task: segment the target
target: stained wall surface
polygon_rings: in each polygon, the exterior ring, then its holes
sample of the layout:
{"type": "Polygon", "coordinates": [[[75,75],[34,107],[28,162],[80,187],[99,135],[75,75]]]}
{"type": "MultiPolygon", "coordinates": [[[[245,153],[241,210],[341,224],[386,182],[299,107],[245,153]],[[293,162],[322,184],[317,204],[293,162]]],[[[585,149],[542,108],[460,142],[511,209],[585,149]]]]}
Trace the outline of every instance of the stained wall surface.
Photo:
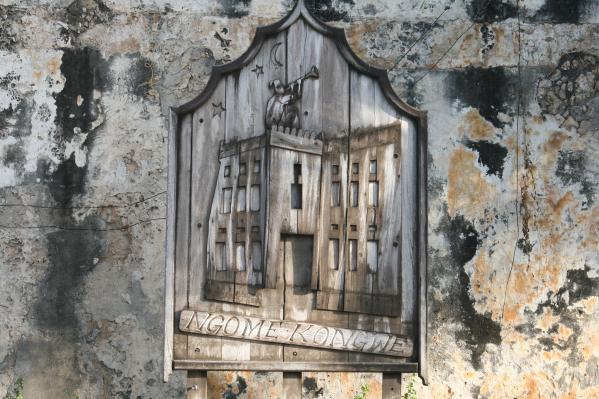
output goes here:
{"type": "MultiPolygon", "coordinates": [[[[347,29],[351,48],[372,64],[389,69],[394,88],[405,101],[429,112],[429,338],[430,386],[416,385],[419,397],[444,398],[590,398],[599,396],[599,207],[596,202],[599,179],[599,2],[591,0],[486,1],[482,0],[323,0],[307,2],[321,19],[347,29]]],[[[161,381],[164,265],[167,107],[182,104],[197,95],[208,80],[211,66],[234,60],[249,46],[255,27],[277,20],[290,10],[293,2],[260,0],[120,0],[0,0],[0,345],[0,398],[12,394],[22,380],[26,398],[181,398],[186,394],[184,374],[176,372],[168,384],[161,381]]],[[[363,383],[371,387],[367,397],[381,397],[381,375],[306,374],[301,387],[305,397],[351,397],[346,381],[353,382],[358,396],[363,383]]],[[[261,390],[283,394],[282,375],[209,373],[212,390],[228,397],[259,397],[261,390]]]]}

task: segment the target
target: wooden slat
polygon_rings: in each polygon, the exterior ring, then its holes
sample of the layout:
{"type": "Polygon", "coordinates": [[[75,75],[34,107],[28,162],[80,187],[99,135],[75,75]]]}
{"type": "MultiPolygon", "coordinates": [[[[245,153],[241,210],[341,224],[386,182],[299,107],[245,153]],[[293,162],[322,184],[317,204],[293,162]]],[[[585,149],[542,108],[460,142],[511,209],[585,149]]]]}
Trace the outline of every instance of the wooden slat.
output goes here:
{"type": "Polygon", "coordinates": [[[189,229],[190,217],[190,188],[192,153],[191,147],[192,127],[192,115],[187,113],[181,120],[177,172],[177,195],[175,251],[175,312],[185,309],[188,305],[187,293],[189,266],[189,245],[190,233],[189,229]]]}
{"type": "Polygon", "coordinates": [[[165,263],[165,290],[164,288],[165,302],[164,339],[164,355],[163,380],[166,382],[172,372],[172,363],[174,352],[174,343],[175,317],[174,310],[175,306],[174,302],[175,292],[175,249],[176,227],[176,192],[177,170],[177,150],[176,152],[177,135],[179,128],[177,114],[171,109],[168,143],[167,207],[165,263]]]}
{"type": "Polygon", "coordinates": [[[225,95],[225,85],[222,81],[215,91],[209,103],[195,111],[193,120],[194,134],[192,142],[193,160],[193,168],[191,178],[191,224],[189,288],[189,301],[190,307],[199,309],[204,298],[204,286],[206,277],[209,276],[207,266],[207,251],[210,220],[210,215],[216,213],[217,209],[211,209],[213,203],[218,206],[220,191],[217,182],[223,171],[219,169],[219,161],[218,157],[219,143],[224,134],[225,126],[224,114],[214,116],[211,103],[224,101],[225,95]]]}
{"type": "Polygon", "coordinates": [[[192,370],[187,372],[186,393],[186,399],[207,399],[207,375],[205,371],[192,370]]]}
{"type": "Polygon", "coordinates": [[[205,361],[179,360],[181,361],[174,361],[174,369],[201,370],[224,370],[235,371],[239,370],[258,371],[267,371],[276,370],[284,372],[303,371],[332,371],[330,372],[345,371],[376,372],[392,372],[413,373],[418,371],[418,363],[408,362],[370,362],[366,363],[344,362],[312,362],[308,361],[300,362],[290,362],[252,361],[237,362],[233,361],[205,361]]]}
{"type": "Polygon", "coordinates": [[[417,189],[417,135],[414,122],[408,118],[402,117],[401,165],[402,175],[401,183],[402,209],[402,240],[401,244],[402,262],[402,313],[401,317],[404,322],[414,322],[416,317],[417,295],[416,288],[417,268],[415,246],[417,220],[417,202],[418,198],[417,189]]]}
{"type": "Polygon", "coordinates": [[[320,222],[317,257],[315,257],[315,264],[318,268],[318,289],[316,301],[316,309],[343,311],[343,297],[344,281],[346,272],[345,249],[346,202],[347,198],[343,193],[347,192],[347,152],[336,152],[344,146],[342,145],[335,148],[325,149],[322,162],[321,203],[320,222]],[[337,207],[332,206],[332,197],[337,197],[332,191],[339,191],[337,207]],[[337,173],[333,174],[333,168],[337,173]]]}
{"type": "MultiPolygon", "coordinates": [[[[311,276],[312,255],[314,243],[311,237],[301,237],[287,236],[283,242],[284,246],[285,284],[285,319],[301,322],[311,322],[329,326],[347,328],[347,314],[314,309],[315,293],[309,289],[311,276]]],[[[285,345],[284,358],[286,362],[309,361],[347,361],[347,353],[324,349],[304,348],[293,345],[285,345]]]]}
{"type": "Polygon", "coordinates": [[[226,118],[227,122],[226,140],[228,141],[234,138],[241,140],[247,138],[264,134],[265,130],[264,118],[266,110],[266,103],[272,93],[268,87],[269,82],[275,79],[285,82],[285,66],[277,67],[271,55],[272,49],[279,42],[276,51],[277,56],[284,64],[286,48],[284,32],[275,37],[265,40],[255,59],[244,68],[237,72],[226,76],[227,97],[226,102],[227,114],[226,118]],[[262,66],[262,74],[251,70],[257,66],[262,66]]]}
{"type": "Polygon", "coordinates": [[[383,373],[382,392],[382,398],[387,399],[401,399],[402,397],[401,386],[402,388],[401,379],[401,373],[383,373]]]}
{"type": "MultiPolygon", "coordinates": [[[[208,103],[195,111],[193,120],[194,132],[192,140],[193,162],[191,188],[191,224],[189,286],[188,298],[190,307],[194,309],[213,310],[215,306],[205,301],[205,288],[215,290],[214,284],[206,288],[206,280],[216,276],[209,274],[207,260],[208,255],[207,250],[209,239],[210,215],[217,210],[212,208],[214,202],[218,203],[220,195],[217,184],[219,169],[219,161],[218,156],[219,142],[225,131],[225,119],[224,114],[214,115],[212,103],[217,103],[225,101],[225,84],[222,80],[217,87],[208,103]]],[[[202,337],[193,335],[188,338],[187,355],[189,359],[208,359],[221,360],[221,337],[202,337]]]]}
{"type": "Polygon", "coordinates": [[[301,373],[297,372],[287,372],[283,374],[283,399],[302,399],[302,377],[301,373]]]}

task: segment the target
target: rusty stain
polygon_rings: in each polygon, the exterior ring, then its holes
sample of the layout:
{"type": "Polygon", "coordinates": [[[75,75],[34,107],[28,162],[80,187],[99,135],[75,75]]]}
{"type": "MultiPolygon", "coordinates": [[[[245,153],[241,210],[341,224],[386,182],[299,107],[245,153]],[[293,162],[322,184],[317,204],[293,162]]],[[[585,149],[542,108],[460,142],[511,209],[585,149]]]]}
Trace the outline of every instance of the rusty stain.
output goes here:
{"type": "Polygon", "coordinates": [[[493,125],[482,117],[477,109],[470,109],[464,116],[459,128],[462,135],[465,134],[473,140],[494,140],[496,136],[493,125]]]}
{"type": "Polygon", "coordinates": [[[447,191],[448,213],[452,217],[459,213],[469,216],[476,216],[481,215],[485,203],[490,203],[497,189],[487,181],[484,174],[477,166],[477,156],[475,152],[462,148],[457,148],[452,153],[449,166],[448,175],[448,186],[447,191]]]}

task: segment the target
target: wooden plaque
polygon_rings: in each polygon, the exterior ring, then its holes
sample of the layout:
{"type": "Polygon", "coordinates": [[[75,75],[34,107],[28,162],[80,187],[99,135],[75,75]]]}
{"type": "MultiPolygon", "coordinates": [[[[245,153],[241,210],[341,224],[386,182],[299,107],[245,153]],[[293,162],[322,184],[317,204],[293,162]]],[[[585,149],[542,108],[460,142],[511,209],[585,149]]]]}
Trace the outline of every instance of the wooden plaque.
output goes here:
{"type": "Polygon", "coordinates": [[[273,25],[258,28],[252,45],[237,61],[214,68],[206,88],[197,98],[172,110],[169,143],[169,171],[167,233],[165,336],[165,379],[173,369],[402,371],[419,372],[426,382],[426,114],[407,105],[392,91],[386,71],[367,65],[351,51],[343,31],[316,20],[300,0],[288,15],[273,25]]]}

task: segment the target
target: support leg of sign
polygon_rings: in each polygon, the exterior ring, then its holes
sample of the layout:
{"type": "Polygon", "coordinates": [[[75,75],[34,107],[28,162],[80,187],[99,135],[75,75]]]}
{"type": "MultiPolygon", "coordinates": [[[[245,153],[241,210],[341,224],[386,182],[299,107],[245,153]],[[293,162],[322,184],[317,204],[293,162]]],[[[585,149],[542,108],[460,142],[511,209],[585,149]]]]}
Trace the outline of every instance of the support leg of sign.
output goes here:
{"type": "Polygon", "coordinates": [[[299,372],[284,372],[283,375],[283,394],[284,392],[283,399],[300,399],[302,396],[302,374],[299,372]]]}
{"type": "Polygon", "coordinates": [[[402,394],[401,389],[401,385],[402,373],[383,373],[382,394],[382,398],[387,399],[400,399],[402,394]]]}
{"type": "Polygon", "coordinates": [[[186,384],[187,390],[187,399],[207,399],[207,372],[205,371],[190,370],[187,374],[187,380],[186,384]]]}

